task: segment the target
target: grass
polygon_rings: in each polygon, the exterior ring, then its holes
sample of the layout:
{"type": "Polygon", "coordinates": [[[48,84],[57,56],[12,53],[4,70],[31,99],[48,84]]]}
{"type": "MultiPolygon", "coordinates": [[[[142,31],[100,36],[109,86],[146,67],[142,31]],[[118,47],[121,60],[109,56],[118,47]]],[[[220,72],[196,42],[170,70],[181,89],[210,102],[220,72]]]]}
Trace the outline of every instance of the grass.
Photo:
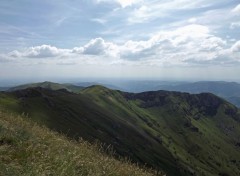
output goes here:
{"type": "Polygon", "coordinates": [[[102,142],[113,146],[117,154],[131,158],[132,161],[149,166],[158,170],[164,170],[168,176],[183,176],[194,175],[205,176],[228,175],[235,176],[240,175],[240,143],[239,139],[240,131],[240,118],[239,111],[235,107],[223,100],[211,94],[206,94],[192,95],[184,93],[162,91],[134,94],[111,90],[100,86],[93,86],[83,90],[78,94],[71,93],[64,91],[55,91],[37,88],[8,93],[0,93],[0,106],[7,108],[11,112],[21,113],[23,112],[27,113],[31,119],[52,129],[76,139],[80,137],[92,142],[92,139],[97,139],[102,142]]]}
{"type": "Polygon", "coordinates": [[[144,176],[150,176],[156,174],[152,171],[141,168],[125,159],[117,160],[105,153],[101,145],[97,144],[93,145],[83,140],[75,141],[68,138],[55,132],[51,131],[45,127],[41,127],[37,124],[21,116],[12,115],[1,110],[0,111],[0,175],[8,176],[17,175],[55,175],[60,176],[69,175],[98,176],[102,175],[121,176],[127,175],[144,176]]]}
{"type": "Polygon", "coordinates": [[[13,91],[26,89],[27,88],[31,88],[40,87],[48,89],[55,90],[65,89],[71,92],[75,92],[78,93],[81,89],[82,91],[83,87],[74,85],[72,84],[62,84],[50,82],[45,81],[47,82],[45,82],[35,83],[22,85],[14,87],[13,87],[7,90],[13,91]]]}

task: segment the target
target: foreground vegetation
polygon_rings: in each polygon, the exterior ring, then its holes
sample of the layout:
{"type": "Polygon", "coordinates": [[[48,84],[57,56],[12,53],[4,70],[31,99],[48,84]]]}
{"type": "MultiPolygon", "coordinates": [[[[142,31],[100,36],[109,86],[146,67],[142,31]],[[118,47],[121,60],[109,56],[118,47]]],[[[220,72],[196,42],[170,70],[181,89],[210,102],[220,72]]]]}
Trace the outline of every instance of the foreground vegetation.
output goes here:
{"type": "Polygon", "coordinates": [[[92,145],[82,140],[78,141],[69,140],[68,138],[55,132],[51,131],[45,127],[41,127],[38,125],[25,118],[7,113],[0,109],[0,175],[9,176],[16,175],[59,175],[57,176],[66,175],[94,175],[92,176],[105,175],[120,176],[124,175],[149,176],[154,174],[149,172],[134,165],[125,160],[119,161],[110,156],[106,155],[100,145],[92,145]]]}
{"type": "Polygon", "coordinates": [[[190,176],[194,175],[203,176],[240,176],[240,110],[236,107],[222,99],[212,94],[206,93],[198,94],[194,95],[185,93],[162,91],[145,92],[136,94],[123,92],[109,89],[101,86],[92,86],[81,90],[78,94],[63,89],[57,90],[48,89],[39,87],[0,93],[0,106],[12,113],[20,114],[24,112],[34,121],[47,127],[52,130],[57,131],[66,135],[72,139],[78,140],[80,137],[91,143],[97,139],[103,143],[113,146],[116,155],[130,158],[132,162],[138,163],[157,170],[164,171],[169,176],[190,176]]]}

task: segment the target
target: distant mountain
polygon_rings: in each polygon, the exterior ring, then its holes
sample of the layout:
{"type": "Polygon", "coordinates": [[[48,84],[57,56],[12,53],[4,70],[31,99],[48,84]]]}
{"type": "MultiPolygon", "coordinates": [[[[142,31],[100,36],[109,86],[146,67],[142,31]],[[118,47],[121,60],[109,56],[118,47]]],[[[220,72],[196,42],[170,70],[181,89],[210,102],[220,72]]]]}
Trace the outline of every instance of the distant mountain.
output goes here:
{"type": "Polygon", "coordinates": [[[119,81],[115,80],[112,80],[111,83],[113,85],[119,90],[129,92],[137,93],[149,91],[153,91],[160,90],[159,87],[166,86],[173,86],[181,84],[184,84],[188,82],[169,81],[165,81],[151,80],[123,80],[119,81]]]}
{"type": "Polygon", "coordinates": [[[32,88],[39,87],[54,90],[66,89],[68,91],[72,92],[79,93],[79,91],[86,87],[92,86],[95,85],[99,85],[112,89],[121,89],[116,86],[109,84],[105,83],[91,82],[81,82],[70,84],[71,83],[66,84],[68,83],[61,84],[52,82],[44,81],[46,82],[33,83],[20,85],[18,86],[6,88],[4,87],[1,88],[0,86],[0,92],[2,88],[2,91],[13,91],[20,90],[28,88],[32,88]]]}
{"type": "Polygon", "coordinates": [[[139,93],[129,93],[113,90],[100,86],[92,86],[82,90],[77,94],[66,91],[62,89],[55,91],[50,89],[38,88],[30,88],[23,90],[19,90],[12,92],[0,93],[0,106],[8,111],[18,113],[26,113],[31,118],[37,122],[74,138],[82,137],[89,141],[99,140],[107,145],[112,145],[119,155],[128,157],[133,161],[156,169],[163,170],[170,176],[186,176],[191,175],[210,176],[223,175],[238,176],[240,172],[240,113],[239,109],[224,100],[210,93],[204,93],[192,95],[188,93],[173,92],[165,91],[155,91],[139,93]]]}
{"type": "Polygon", "coordinates": [[[235,82],[213,81],[190,82],[165,81],[149,81],[145,80],[145,81],[140,80],[140,81],[132,80],[134,81],[124,81],[114,82],[113,80],[113,85],[117,86],[118,90],[137,93],[149,91],[165,90],[170,91],[174,91],[185,92],[194,94],[207,92],[212,93],[225,99],[237,106],[240,107],[240,84],[235,82]]]}
{"type": "Polygon", "coordinates": [[[240,94],[240,84],[235,82],[231,82],[215,81],[216,82],[210,81],[205,81],[201,82],[187,83],[183,84],[171,86],[171,85],[162,86],[158,87],[158,89],[161,88],[170,89],[173,91],[182,91],[194,93],[209,92],[214,93],[220,96],[228,96],[226,97],[235,96],[239,96],[240,94]]]}
{"type": "Polygon", "coordinates": [[[62,84],[50,82],[45,81],[47,82],[35,83],[21,85],[14,87],[8,89],[8,91],[13,91],[20,90],[28,88],[33,88],[38,87],[54,90],[66,89],[68,91],[72,92],[76,92],[76,93],[83,89],[84,87],[79,86],[71,84],[62,84]]]}
{"type": "Polygon", "coordinates": [[[75,83],[75,85],[83,87],[89,87],[94,85],[98,85],[106,87],[110,89],[118,90],[122,89],[119,87],[111,84],[100,82],[77,82],[79,83],[75,83]]]}
{"type": "Polygon", "coordinates": [[[0,91],[5,91],[11,88],[9,87],[0,87],[0,91]]]}
{"type": "Polygon", "coordinates": [[[240,107],[240,84],[235,82],[231,82],[215,81],[216,82],[208,81],[204,81],[206,82],[201,82],[189,83],[177,85],[171,85],[159,86],[155,89],[167,90],[172,91],[176,91],[192,93],[198,93],[207,92],[212,93],[221,97],[225,99],[239,107],[240,107]]]}

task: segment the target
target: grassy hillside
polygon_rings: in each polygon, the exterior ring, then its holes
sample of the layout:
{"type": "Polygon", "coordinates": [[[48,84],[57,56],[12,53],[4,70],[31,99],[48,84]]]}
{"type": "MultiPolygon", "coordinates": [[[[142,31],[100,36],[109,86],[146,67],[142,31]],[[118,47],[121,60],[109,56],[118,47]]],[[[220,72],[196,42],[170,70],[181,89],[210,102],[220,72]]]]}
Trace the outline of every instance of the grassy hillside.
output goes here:
{"type": "Polygon", "coordinates": [[[48,89],[38,88],[21,90],[0,95],[0,103],[3,107],[18,113],[26,112],[32,119],[41,124],[47,125],[50,128],[66,134],[71,137],[74,138],[82,137],[88,141],[93,142],[97,139],[106,144],[107,145],[113,145],[118,154],[123,156],[130,157],[133,161],[144,164],[147,163],[150,167],[154,166],[160,169],[168,170],[173,175],[177,173],[177,166],[175,161],[171,154],[161,145],[156,140],[151,138],[145,130],[137,126],[132,122],[136,116],[131,114],[126,114],[123,116],[117,112],[112,111],[109,107],[103,109],[100,104],[95,103],[91,97],[87,94],[76,94],[65,91],[64,90],[54,91],[48,89]]]}
{"type": "Polygon", "coordinates": [[[240,174],[240,115],[238,109],[224,100],[212,94],[207,93],[194,95],[183,93],[163,91],[147,92],[137,94],[114,91],[101,86],[93,86],[84,89],[78,94],[71,93],[63,90],[55,91],[39,88],[21,90],[10,93],[4,93],[0,94],[0,105],[11,111],[19,113],[25,112],[34,120],[51,128],[64,133],[71,137],[75,138],[80,136],[91,142],[97,139],[108,145],[111,144],[119,155],[130,157],[134,161],[160,170],[164,170],[169,175],[199,175],[206,176],[227,175],[236,176],[240,174]]]}
{"type": "Polygon", "coordinates": [[[39,87],[48,89],[55,90],[65,89],[71,92],[76,92],[76,93],[83,89],[85,87],[79,86],[78,86],[71,84],[62,84],[50,82],[45,81],[47,82],[36,83],[28,84],[26,84],[10,88],[9,91],[13,91],[20,90],[28,88],[32,88],[39,87]]]}
{"type": "Polygon", "coordinates": [[[239,111],[237,108],[221,99],[211,94],[202,94],[194,95],[161,91],[156,92],[151,92],[136,94],[125,94],[130,101],[139,102],[140,107],[144,108],[147,115],[141,117],[146,119],[148,125],[154,130],[154,135],[158,134],[165,145],[178,160],[182,164],[195,170],[191,173],[199,175],[239,175],[240,157],[239,149],[240,119],[239,111]]]}
{"type": "Polygon", "coordinates": [[[0,110],[0,175],[9,176],[16,175],[14,176],[27,175],[70,175],[87,175],[91,176],[110,175],[128,176],[129,175],[142,176],[155,175],[134,165],[125,160],[119,161],[111,157],[106,155],[100,145],[91,145],[87,142],[81,140],[77,142],[69,139],[64,136],[50,130],[44,127],[42,127],[22,117],[13,115],[0,110]]]}

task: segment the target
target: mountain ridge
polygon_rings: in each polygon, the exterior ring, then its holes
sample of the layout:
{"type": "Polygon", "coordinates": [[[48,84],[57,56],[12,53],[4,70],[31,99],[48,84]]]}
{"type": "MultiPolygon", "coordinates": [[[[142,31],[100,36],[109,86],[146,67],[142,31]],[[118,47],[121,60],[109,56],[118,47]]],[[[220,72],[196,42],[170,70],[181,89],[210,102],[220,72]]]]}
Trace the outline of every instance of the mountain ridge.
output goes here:
{"type": "Polygon", "coordinates": [[[138,93],[142,92],[162,90],[171,91],[185,92],[193,94],[202,93],[207,92],[212,93],[223,98],[237,106],[240,107],[240,84],[236,82],[216,81],[209,81],[187,82],[182,82],[160,81],[127,81],[113,82],[110,85],[109,82],[104,83],[104,82],[100,83],[92,82],[83,82],[72,84],[60,84],[52,82],[46,81],[44,82],[36,83],[20,85],[15,87],[7,88],[2,87],[0,90],[5,91],[7,90],[12,91],[20,89],[24,89],[30,87],[37,87],[50,88],[54,90],[61,89],[65,89],[72,92],[79,93],[81,89],[92,86],[96,85],[100,85],[106,87],[110,89],[119,90],[125,92],[129,92],[138,93]]]}
{"type": "Polygon", "coordinates": [[[80,91],[80,90],[84,88],[84,87],[79,86],[72,84],[67,83],[61,84],[47,81],[43,81],[45,82],[33,83],[25,84],[9,88],[7,91],[13,91],[20,90],[24,89],[31,88],[39,87],[53,90],[65,89],[69,91],[70,92],[76,92],[76,93],[80,91]]]}
{"type": "MultiPolygon", "coordinates": [[[[238,136],[240,133],[239,114],[239,110],[231,104],[213,94],[205,93],[197,95],[193,95],[186,93],[163,91],[153,91],[136,94],[118,91],[109,89],[102,86],[93,86],[81,90],[78,94],[62,90],[55,91],[42,88],[31,88],[14,92],[2,93],[2,96],[13,99],[4,102],[15,102],[6,107],[20,113],[24,112],[29,114],[34,120],[51,128],[74,137],[80,136],[91,141],[97,139],[104,143],[112,145],[118,154],[128,157],[135,162],[146,164],[151,167],[166,171],[170,175],[213,175],[225,173],[229,173],[237,176],[240,157],[238,153],[240,149],[237,147],[239,142],[238,136]],[[230,150],[229,157],[223,154],[230,150]],[[236,163],[232,163],[231,160],[236,160],[236,163]],[[209,166],[209,158],[211,158],[211,163],[209,166]],[[232,169],[230,171],[227,165],[232,169]]],[[[0,105],[5,105],[0,100],[0,105]]]]}

